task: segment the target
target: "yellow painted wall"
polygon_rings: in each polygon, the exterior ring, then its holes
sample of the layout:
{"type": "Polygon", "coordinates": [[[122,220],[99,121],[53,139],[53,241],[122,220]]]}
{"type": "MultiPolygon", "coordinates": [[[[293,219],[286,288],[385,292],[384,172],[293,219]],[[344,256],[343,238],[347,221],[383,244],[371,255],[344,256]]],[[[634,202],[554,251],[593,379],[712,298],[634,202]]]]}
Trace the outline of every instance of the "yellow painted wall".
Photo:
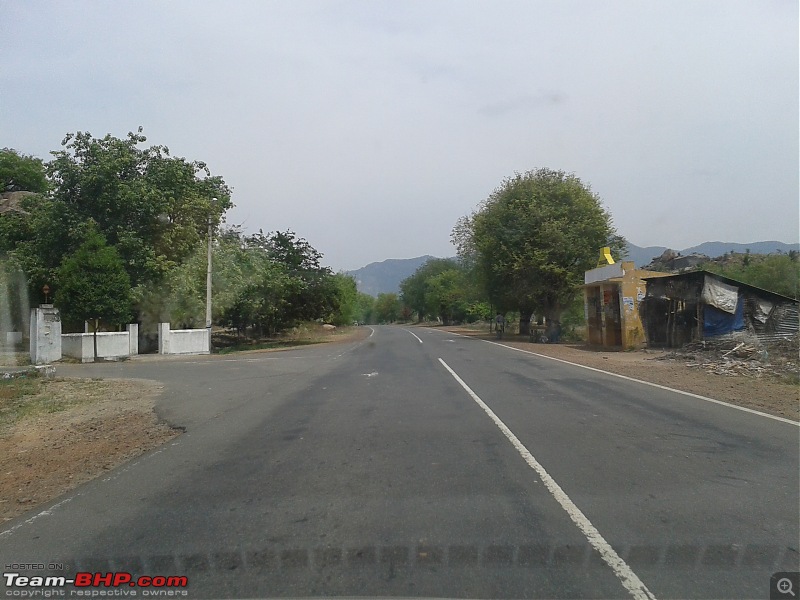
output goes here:
{"type": "MultiPolygon", "coordinates": [[[[621,280],[617,278],[613,281],[609,280],[597,282],[584,288],[585,310],[589,310],[587,301],[590,296],[599,292],[601,299],[604,290],[612,290],[618,294],[621,320],[621,348],[630,349],[641,347],[646,341],[643,325],[640,318],[639,306],[646,293],[646,285],[642,278],[647,277],[664,276],[669,274],[636,269],[633,262],[627,261],[622,263],[623,273],[621,280]]],[[[606,331],[606,320],[603,318],[602,332],[592,332],[588,321],[587,328],[590,343],[602,340],[602,346],[613,346],[614,336],[612,331],[606,331]]]]}

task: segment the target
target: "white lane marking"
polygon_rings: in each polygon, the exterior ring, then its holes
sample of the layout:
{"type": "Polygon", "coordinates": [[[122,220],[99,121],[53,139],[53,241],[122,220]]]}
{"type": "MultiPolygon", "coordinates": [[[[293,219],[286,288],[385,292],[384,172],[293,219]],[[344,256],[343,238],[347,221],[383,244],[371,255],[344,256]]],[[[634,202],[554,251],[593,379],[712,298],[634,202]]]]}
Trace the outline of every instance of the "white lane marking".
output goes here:
{"type": "Polygon", "coordinates": [[[471,339],[471,336],[467,336],[459,333],[445,330],[431,329],[429,331],[443,334],[456,336],[460,337],[469,338],[471,339]]]}
{"type": "MultiPolygon", "coordinates": [[[[0,537],[10,535],[23,526],[32,523],[40,517],[51,516],[55,510],[83,494],[79,492],[74,495],[69,497],[34,515],[28,519],[6,530],[0,532],[0,537]]],[[[165,447],[146,455],[135,462],[117,470],[118,471],[114,474],[99,481],[103,483],[111,481],[140,464],[163,452],[170,448],[165,447]]],[[[180,444],[180,441],[172,441],[169,446],[176,446],[180,444]]]]}
{"type": "Polygon", "coordinates": [[[368,377],[378,376],[378,372],[373,372],[369,373],[365,373],[361,375],[368,377]]]}
{"type": "Polygon", "coordinates": [[[375,329],[370,326],[367,327],[371,330],[370,336],[369,334],[368,338],[371,338],[375,333],[375,329]]]}
{"type": "Polygon", "coordinates": [[[404,331],[406,331],[416,338],[419,342],[421,344],[423,344],[422,340],[415,334],[409,330],[408,329],[404,329],[404,331]]]}
{"type": "Polygon", "coordinates": [[[0,532],[0,537],[11,534],[18,529],[27,524],[29,524],[41,517],[50,516],[56,509],[69,502],[75,497],[81,494],[77,494],[76,496],[69,497],[61,501],[47,509],[8,529],[0,532]]]}
{"type": "Polygon", "coordinates": [[[488,343],[535,356],[563,363],[626,380],[635,382],[694,398],[717,404],[782,422],[800,427],[800,422],[769,414],[700,395],[649,382],[596,368],[541,354],[513,347],[503,344],[486,340],[480,340],[488,343]]]}
{"type": "Polygon", "coordinates": [[[493,421],[512,444],[530,467],[537,473],[548,490],[586,537],[590,544],[596,549],[603,559],[611,568],[622,584],[629,592],[634,599],[641,600],[647,599],[652,600],[656,599],[646,586],[610,545],[582,512],[514,434],[480,398],[440,357],[440,362],[462,387],[493,421]]]}

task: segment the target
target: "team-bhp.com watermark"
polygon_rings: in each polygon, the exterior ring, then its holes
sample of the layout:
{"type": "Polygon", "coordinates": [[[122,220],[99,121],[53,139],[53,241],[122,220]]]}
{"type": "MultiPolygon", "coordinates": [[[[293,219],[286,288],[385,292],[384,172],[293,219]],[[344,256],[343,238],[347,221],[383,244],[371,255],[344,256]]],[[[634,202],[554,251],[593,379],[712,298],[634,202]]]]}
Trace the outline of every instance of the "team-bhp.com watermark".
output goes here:
{"type": "Polygon", "coordinates": [[[42,598],[75,597],[99,598],[114,597],[150,597],[163,598],[188,597],[188,578],[184,576],[135,576],[128,572],[78,572],[72,577],[50,575],[46,576],[24,575],[18,572],[3,572],[3,579],[6,597],[19,598],[42,598]]]}

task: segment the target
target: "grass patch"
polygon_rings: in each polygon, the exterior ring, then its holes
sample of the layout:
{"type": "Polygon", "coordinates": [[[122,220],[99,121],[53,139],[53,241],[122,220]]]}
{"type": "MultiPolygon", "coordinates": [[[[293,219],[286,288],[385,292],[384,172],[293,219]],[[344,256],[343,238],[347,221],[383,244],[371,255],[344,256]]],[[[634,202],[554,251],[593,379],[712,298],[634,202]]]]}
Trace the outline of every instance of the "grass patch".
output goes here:
{"type": "Polygon", "coordinates": [[[44,380],[35,376],[24,376],[0,381],[0,427],[4,428],[13,425],[21,420],[43,414],[59,412],[75,405],[83,403],[85,399],[74,396],[53,395],[48,389],[48,384],[56,380],[44,380]]]}
{"type": "Polygon", "coordinates": [[[45,411],[41,401],[36,400],[41,392],[43,384],[42,380],[37,377],[19,377],[0,380],[0,426],[9,425],[29,415],[45,411]]]}
{"type": "Polygon", "coordinates": [[[30,365],[30,356],[29,352],[4,351],[5,352],[0,352],[0,365],[8,367],[30,365]]]}
{"type": "Polygon", "coordinates": [[[800,374],[794,373],[790,373],[783,376],[783,381],[787,384],[796,386],[800,386],[800,374]]]}

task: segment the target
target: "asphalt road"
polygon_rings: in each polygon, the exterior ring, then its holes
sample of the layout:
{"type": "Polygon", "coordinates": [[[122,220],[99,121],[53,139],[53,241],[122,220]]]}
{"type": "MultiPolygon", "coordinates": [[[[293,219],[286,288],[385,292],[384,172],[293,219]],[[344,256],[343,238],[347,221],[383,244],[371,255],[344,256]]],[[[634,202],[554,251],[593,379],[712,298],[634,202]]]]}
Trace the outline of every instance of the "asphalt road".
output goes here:
{"type": "MultiPolygon", "coordinates": [[[[187,575],[189,597],[307,597],[312,596],[514,598],[769,598],[770,576],[776,571],[799,571],[800,429],[797,425],[438,330],[384,326],[364,341],[273,353],[160,360],[148,358],[113,364],[61,367],[60,374],[156,379],[166,384],[157,412],[169,422],[187,428],[181,437],[38,510],[5,524],[0,535],[0,559],[4,566],[20,563],[63,564],[63,570],[15,571],[23,574],[128,571],[136,575],[187,575]]],[[[144,590],[122,587],[117,597],[144,590]]]]}

